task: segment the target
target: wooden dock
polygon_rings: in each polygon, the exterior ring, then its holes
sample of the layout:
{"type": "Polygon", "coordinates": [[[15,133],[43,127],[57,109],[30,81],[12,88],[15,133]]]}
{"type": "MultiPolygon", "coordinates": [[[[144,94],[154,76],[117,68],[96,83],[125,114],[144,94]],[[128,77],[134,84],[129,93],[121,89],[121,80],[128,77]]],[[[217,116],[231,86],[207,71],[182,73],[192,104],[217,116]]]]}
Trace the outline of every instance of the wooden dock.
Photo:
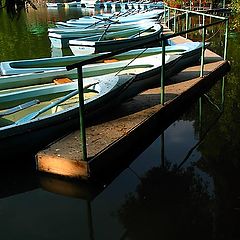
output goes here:
{"type": "MultiPolygon", "coordinates": [[[[230,70],[230,65],[219,56],[209,50],[205,50],[205,58],[204,75],[201,79],[199,76],[200,70],[200,65],[187,68],[172,78],[171,79],[171,84],[165,87],[165,105],[160,105],[160,88],[150,89],[138,95],[129,101],[124,103],[116,110],[109,114],[103,122],[86,128],[88,160],[87,162],[81,160],[81,150],[79,140],[80,132],[76,131],[49,146],[45,149],[39,152],[36,156],[37,169],[42,172],[60,175],[72,178],[82,178],[87,179],[96,175],[100,175],[119,167],[125,163],[125,154],[130,152],[141,143],[141,138],[146,138],[157,129],[164,129],[195,99],[207,90],[218,80],[230,70]]],[[[172,39],[177,43],[189,41],[184,38],[179,37],[172,39]]]]}

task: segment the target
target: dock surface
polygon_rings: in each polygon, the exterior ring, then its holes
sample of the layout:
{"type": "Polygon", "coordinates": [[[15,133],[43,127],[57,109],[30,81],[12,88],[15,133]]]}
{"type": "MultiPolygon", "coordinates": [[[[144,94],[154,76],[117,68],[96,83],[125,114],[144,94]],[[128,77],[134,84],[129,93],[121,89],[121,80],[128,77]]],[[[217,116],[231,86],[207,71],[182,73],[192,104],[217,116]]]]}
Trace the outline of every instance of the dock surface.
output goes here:
{"type": "MultiPolygon", "coordinates": [[[[123,156],[138,144],[139,140],[154,130],[153,127],[156,123],[162,125],[177,114],[177,109],[184,108],[189,101],[199,96],[230,70],[230,64],[215,53],[207,49],[205,52],[204,76],[200,78],[200,65],[189,67],[172,77],[170,85],[165,86],[165,105],[160,105],[160,88],[156,88],[145,91],[128,101],[121,104],[117,110],[106,116],[103,122],[86,128],[87,144],[88,161],[82,161],[81,157],[82,155],[79,141],[80,131],[75,131],[41,151],[36,156],[36,161],[38,170],[44,172],[74,178],[88,178],[100,173],[117,166],[121,163],[115,161],[115,156],[123,156]]],[[[190,40],[181,37],[177,37],[172,40],[177,43],[182,43],[190,40]]]]}

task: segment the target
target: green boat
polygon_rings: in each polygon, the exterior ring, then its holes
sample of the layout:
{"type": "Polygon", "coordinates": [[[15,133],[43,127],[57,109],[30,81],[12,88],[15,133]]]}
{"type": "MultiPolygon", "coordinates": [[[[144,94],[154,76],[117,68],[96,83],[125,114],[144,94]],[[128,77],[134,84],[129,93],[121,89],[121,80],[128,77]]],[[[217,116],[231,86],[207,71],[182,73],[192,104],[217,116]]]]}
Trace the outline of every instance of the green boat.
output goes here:
{"type": "MultiPolygon", "coordinates": [[[[7,154],[8,158],[9,156],[31,151],[35,152],[44,146],[57,138],[62,136],[79,126],[78,91],[77,82],[57,85],[50,85],[38,87],[33,87],[13,89],[10,91],[0,91],[0,98],[0,113],[0,149],[1,155],[7,154]]],[[[106,76],[84,79],[84,103],[86,116],[89,117],[102,113],[114,105],[114,100],[131,83],[132,76],[123,75],[121,76],[106,76]]]]}
{"type": "MultiPolygon", "coordinates": [[[[28,60],[6,61],[0,63],[0,71],[2,75],[11,75],[27,73],[36,73],[40,74],[41,72],[52,71],[56,71],[57,75],[63,75],[67,73],[65,66],[70,65],[74,63],[89,59],[95,56],[99,56],[107,53],[100,53],[99,54],[76,56],[70,56],[50,58],[32,59],[28,60]]],[[[161,47],[153,47],[155,48],[141,49],[131,50],[131,51],[120,54],[112,58],[117,61],[131,59],[139,55],[142,57],[163,52],[161,47]]],[[[166,54],[184,54],[187,52],[192,51],[197,48],[197,49],[203,45],[198,42],[190,42],[188,43],[178,44],[166,46],[166,54]]],[[[98,67],[95,72],[99,74],[103,72],[103,68],[100,73],[98,67]]],[[[45,76],[49,74],[51,75],[51,72],[47,73],[43,73],[42,75],[45,76]]],[[[4,81],[4,77],[0,77],[0,80],[4,81]]],[[[104,64],[104,70],[108,69],[104,64]]],[[[95,76],[94,74],[87,76],[95,76]]],[[[26,78],[30,78],[31,74],[30,76],[26,78]]],[[[13,81],[12,79],[8,81],[13,81]]]]}
{"type": "MultiPolygon", "coordinates": [[[[128,37],[134,36],[143,31],[148,31],[149,33],[150,26],[154,26],[154,22],[150,21],[146,21],[145,24],[135,24],[134,27],[128,29],[120,28],[116,31],[112,31],[111,29],[111,25],[108,25],[108,26],[104,28],[86,29],[82,29],[77,32],[64,32],[60,33],[54,32],[50,32],[48,33],[48,37],[51,42],[51,46],[55,48],[65,48],[69,46],[69,41],[75,39],[82,39],[92,41],[96,41],[112,39],[128,37]]],[[[156,32],[159,29],[157,28],[156,32]]],[[[153,30],[150,31],[153,32],[153,30]]]]}
{"type": "Polygon", "coordinates": [[[115,33],[111,35],[111,33],[107,34],[102,38],[100,39],[97,37],[82,38],[71,40],[69,40],[69,46],[74,55],[78,55],[98,53],[105,52],[114,51],[128,47],[137,44],[141,44],[150,47],[160,46],[159,40],[162,32],[163,28],[160,24],[156,23],[154,25],[148,26],[145,30],[136,32],[135,34],[129,35],[115,33]],[[150,42],[155,42],[155,43],[148,44],[150,42]]]}

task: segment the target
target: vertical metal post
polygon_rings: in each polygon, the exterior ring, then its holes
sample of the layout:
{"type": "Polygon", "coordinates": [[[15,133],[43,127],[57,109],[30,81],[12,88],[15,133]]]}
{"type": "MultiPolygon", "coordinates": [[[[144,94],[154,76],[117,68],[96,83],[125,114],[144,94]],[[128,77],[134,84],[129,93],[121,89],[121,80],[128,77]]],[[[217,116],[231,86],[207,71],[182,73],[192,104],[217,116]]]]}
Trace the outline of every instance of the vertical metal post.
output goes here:
{"type": "Polygon", "coordinates": [[[225,76],[224,78],[223,76],[222,80],[221,84],[222,82],[221,87],[221,108],[222,112],[224,108],[225,92],[225,76]]]}
{"type": "Polygon", "coordinates": [[[223,0],[223,6],[221,7],[225,8],[226,6],[225,0],[223,0]]]}
{"type": "Polygon", "coordinates": [[[192,9],[192,1],[190,0],[190,12],[192,9]]]}
{"type": "Polygon", "coordinates": [[[206,32],[205,21],[205,17],[203,14],[203,25],[202,40],[202,49],[201,62],[201,66],[200,77],[203,77],[204,65],[204,61],[205,45],[205,38],[206,32]]]}
{"type": "Polygon", "coordinates": [[[166,26],[166,7],[164,3],[164,16],[163,14],[164,19],[164,23],[166,26]]]}
{"type": "Polygon", "coordinates": [[[199,101],[199,131],[201,134],[202,120],[202,99],[200,96],[199,101]]]}
{"type": "Polygon", "coordinates": [[[161,165],[164,169],[165,165],[165,152],[164,145],[165,147],[164,136],[164,131],[161,136],[161,165]]]}
{"type": "MultiPolygon", "coordinates": [[[[189,16],[188,11],[186,11],[186,22],[185,25],[186,23],[185,29],[187,32],[188,28],[188,26],[189,22],[188,24],[189,16]]],[[[186,32],[185,36],[186,40],[188,36],[188,35],[186,32]]]]}
{"type": "Polygon", "coordinates": [[[168,28],[170,28],[169,24],[170,20],[170,8],[168,8],[168,25],[167,23],[168,28]]]}
{"type": "Polygon", "coordinates": [[[164,83],[165,81],[165,39],[163,38],[163,34],[161,35],[162,39],[161,43],[162,47],[162,60],[161,75],[161,97],[160,101],[163,106],[164,104],[165,98],[164,94],[165,95],[164,83]]]}
{"type": "Polygon", "coordinates": [[[176,9],[174,9],[174,32],[176,32],[176,9]]]}
{"type": "Polygon", "coordinates": [[[225,35],[224,50],[224,60],[228,59],[227,58],[227,53],[228,39],[228,29],[229,21],[227,17],[225,24],[225,35]]]}
{"type": "Polygon", "coordinates": [[[79,98],[79,109],[80,127],[80,141],[82,145],[82,159],[85,161],[87,161],[87,155],[86,138],[85,121],[84,108],[84,104],[83,87],[83,82],[82,67],[78,67],[77,70],[78,76],[78,80],[79,98]]]}
{"type": "Polygon", "coordinates": [[[87,201],[87,212],[88,220],[89,234],[89,238],[90,240],[94,240],[94,236],[93,225],[92,213],[91,202],[89,201],[87,201]]]}

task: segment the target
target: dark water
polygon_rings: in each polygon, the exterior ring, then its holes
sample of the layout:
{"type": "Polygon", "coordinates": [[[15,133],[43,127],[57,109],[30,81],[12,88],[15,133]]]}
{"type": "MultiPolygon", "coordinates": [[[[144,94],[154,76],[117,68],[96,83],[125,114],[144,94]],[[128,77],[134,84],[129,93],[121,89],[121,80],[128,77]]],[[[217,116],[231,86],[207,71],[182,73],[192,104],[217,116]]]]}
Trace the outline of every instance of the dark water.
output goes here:
{"type": "MultiPolygon", "coordinates": [[[[147,146],[137,151],[129,157],[130,165],[111,178],[100,178],[97,184],[89,184],[63,181],[52,177],[39,175],[35,170],[33,158],[25,157],[8,164],[8,159],[1,159],[0,192],[0,239],[84,239],[98,239],[105,240],[126,239],[130,240],[187,239],[240,239],[240,156],[240,109],[239,98],[240,93],[239,80],[239,47],[240,37],[236,31],[230,31],[228,58],[231,62],[232,70],[224,80],[220,80],[201,100],[195,102],[175,121],[162,133],[155,125],[157,137],[145,136],[137,142],[133,143],[133,149],[138,148],[139,143],[146,142],[147,146]],[[224,106],[224,111],[220,113],[218,109],[224,106]]],[[[79,9],[58,12],[43,8],[36,11],[21,15],[19,20],[10,20],[4,12],[0,13],[0,61],[15,59],[44,57],[53,55],[46,33],[48,25],[57,20],[62,20],[87,14],[79,9]]],[[[222,53],[222,30],[211,39],[212,43],[211,47],[217,52],[222,53]]]]}

